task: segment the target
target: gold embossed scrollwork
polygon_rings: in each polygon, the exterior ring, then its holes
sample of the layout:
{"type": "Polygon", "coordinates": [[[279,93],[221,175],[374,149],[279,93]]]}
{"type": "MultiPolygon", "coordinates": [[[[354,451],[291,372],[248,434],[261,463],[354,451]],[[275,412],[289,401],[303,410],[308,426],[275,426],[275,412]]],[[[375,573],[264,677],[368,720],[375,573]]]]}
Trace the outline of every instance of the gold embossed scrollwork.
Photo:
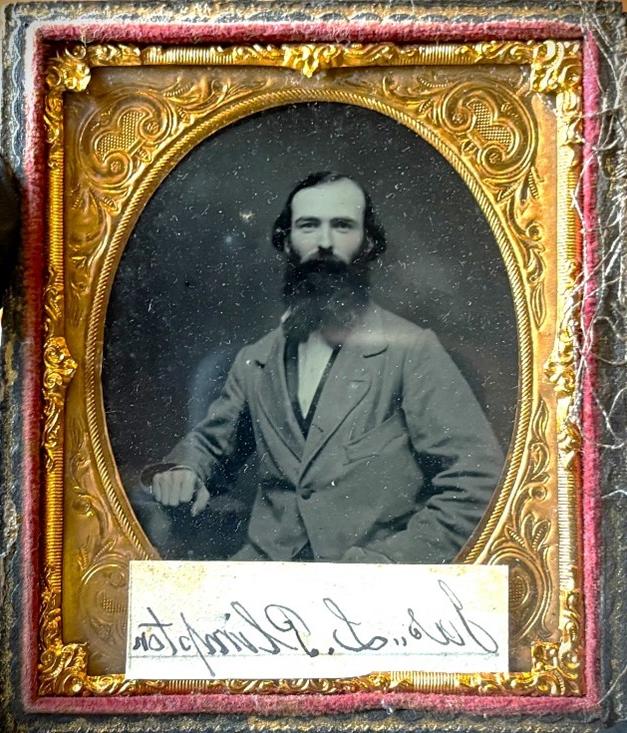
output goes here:
{"type": "Polygon", "coordinates": [[[63,195],[62,183],[64,151],[63,128],[63,93],[67,90],[83,91],[90,80],[90,70],[84,60],[86,51],[83,45],[64,51],[51,59],[47,67],[46,82],[47,91],[44,115],[49,147],[48,156],[50,172],[49,210],[50,222],[47,284],[44,293],[44,332],[45,338],[43,356],[44,375],[43,382],[44,418],[43,443],[47,476],[51,477],[55,468],[56,453],[60,449],[61,418],[65,397],[65,391],[77,368],[77,364],[68,350],[63,331],[64,303],[63,261],[63,229],[61,216],[63,195]]]}
{"type": "Polygon", "coordinates": [[[229,51],[239,63],[279,66],[297,71],[307,78],[311,78],[317,73],[333,69],[351,67],[394,66],[419,63],[424,53],[422,47],[414,46],[405,47],[392,44],[307,44],[291,45],[287,44],[278,47],[268,46],[257,46],[246,49],[242,48],[229,51]]]}
{"type": "Polygon", "coordinates": [[[87,663],[87,652],[85,644],[64,644],[62,640],[62,629],[60,595],[53,587],[53,581],[60,570],[49,564],[45,569],[43,586],[41,596],[40,619],[40,633],[39,640],[41,648],[40,662],[38,667],[39,675],[39,684],[38,691],[40,695],[67,694],[78,694],[83,689],[87,663]]]}
{"type": "Polygon", "coordinates": [[[72,444],[74,448],[70,461],[69,473],[72,508],[76,516],[87,530],[81,533],[82,541],[71,557],[71,561],[78,571],[78,610],[81,617],[91,627],[98,638],[104,642],[106,648],[124,648],[129,556],[120,542],[113,517],[102,495],[91,482],[89,454],[85,439],[86,428],[80,420],[73,420],[71,427],[73,434],[72,444]]]}
{"type": "Polygon", "coordinates": [[[48,281],[44,291],[44,335],[46,339],[52,336],[56,329],[57,324],[60,324],[63,314],[63,299],[64,289],[59,276],[54,267],[50,264],[49,268],[48,281]]]}
{"type": "Polygon", "coordinates": [[[229,680],[224,682],[224,690],[230,693],[260,693],[269,692],[283,694],[311,693],[318,694],[367,692],[375,689],[382,692],[391,690],[391,679],[389,674],[374,674],[356,678],[334,679],[325,678],[311,679],[256,680],[229,680]]]}
{"type": "MultiPolygon", "coordinates": [[[[425,54],[424,47],[416,46],[400,46],[392,44],[285,44],[280,46],[270,45],[261,45],[195,48],[149,46],[140,51],[141,63],[149,65],[165,65],[175,63],[189,63],[220,66],[258,66],[290,69],[300,73],[308,79],[319,73],[335,69],[350,67],[394,66],[418,64],[425,54]]],[[[99,50],[93,55],[99,57],[108,52],[99,50]]]]}
{"type": "Polygon", "coordinates": [[[503,530],[488,550],[489,564],[507,564],[510,568],[510,615],[513,620],[512,631],[512,643],[516,643],[531,633],[548,636],[545,620],[552,596],[553,585],[548,567],[551,523],[546,516],[547,508],[541,509],[547,498],[547,486],[550,476],[550,453],[546,438],[550,414],[546,401],[540,400],[531,424],[531,436],[523,485],[517,494],[503,530]]]}
{"type": "Polygon", "coordinates": [[[55,336],[47,339],[44,345],[44,378],[43,382],[44,394],[44,427],[43,444],[46,457],[46,472],[51,473],[55,467],[55,454],[59,445],[59,436],[62,429],[62,422],[61,418],[65,397],[65,391],[77,368],[77,363],[71,356],[63,337],[55,336]]]}
{"type": "Polygon", "coordinates": [[[88,676],[87,671],[87,645],[79,643],[63,643],[61,613],[60,594],[53,587],[54,581],[60,570],[49,564],[45,569],[41,596],[39,641],[41,649],[40,661],[38,667],[39,679],[38,692],[39,696],[56,695],[95,695],[128,694],[137,691],[140,687],[144,692],[160,690],[164,686],[163,682],[125,680],[122,675],[110,675],[88,676]]]}
{"type": "Polygon", "coordinates": [[[488,41],[458,46],[456,54],[457,62],[472,64],[499,63],[514,64],[528,66],[530,70],[530,86],[532,90],[543,94],[550,93],[560,94],[566,91],[574,93],[581,100],[581,43],[576,41],[543,40],[545,41],[510,42],[488,41]]]}
{"type": "MultiPolygon", "coordinates": [[[[578,165],[581,155],[582,133],[581,129],[582,117],[582,96],[581,91],[582,75],[581,44],[575,41],[569,42],[546,41],[536,45],[532,63],[531,86],[533,90],[544,94],[551,93],[555,95],[557,112],[561,120],[557,141],[561,151],[564,164],[569,168],[565,184],[573,195],[578,174],[578,165]]],[[[572,214],[569,219],[571,229],[577,225],[572,214]]],[[[571,206],[571,201],[563,202],[566,206],[571,206]]],[[[568,239],[574,239],[572,230],[568,239]]]]}
{"type": "Polygon", "coordinates": [[[565,469],[569,470],[574,468],[581,442],[581,434],[576,420],[571,416],[572,404],[572,399],[575,393],[576,382],[575,349],[574,341],[575,336],[572,316],[562,326],[559,331],[556,347],[553,355],[546,365],[545,372],[547,378],[554,388],[559,400],[564,403],[563,418],[558,428],[558,443],[560,458],[565,469]]]}
{"type": "Polygon", "coordinates": [[[86,47],[82,45],[77,45],[66,49],[61,53],[49,60],[45,81],[48,92],[46,96],[44,112],[44,120],[47,132],[47,141],[50,147],[48,155],[49,165],[54,166],[58,164],[58,155],[63,153],[63,140],[62,136],[63,124],[63,93],[67,91],[84,91],[87,87],[91,78],[91,72],[90,67],[86,60],[86,47]]]}
{"type": "Polygon", "coordinates": [[[140,181],[145,170],[153,163],[164,147],[197,121],[224,106],[252,94],[264,85],[263,81],[246,86],[204,77],[196,83],[175,81],[164,89],[141,87],[130,96],[125,88],[109,96],[105,108],[97,110],[83,120],[76,136],[70,143],[69,165],[81,164],[80,174],[70,176],[77,183],[69,192],[73,213],[73,225],[68,237],[67,248],[75,264],[69,280],[68,318],[75,325],[80,321],[84,295],[92,274],[94,260],[99,256],[124,208],[124,204],[140,181]]]}
{"type": "Polygon", "coordinates": [[[582,637],[582,612],[580,591],[562,592],[561,605],[562,609],[559,626],[561,634],[560,642],[537,642],[532,645],[532,666],[529,672],[511,674],[475,675],[463,675],[461,679],[461,688],[481,694],[546,695],[554,696],[579,695],[584,691],[580,680],[582,637]]]}
{"type": "Polygon", "coordinates": [[[70,233],[69,245],[75,250],[91,250],[108,236],[112,222],[121,212],[133,186],[137,184],[142,174],[164,147],[201,117],[207,116],[222,106],[254,93],[263,83],[245,86],[203,77],[196,83],[177,81],[162,89],[141,87],[131,96],[125,88],[107,96],[106,108],[97,110],[83,120],[74,140],[70,142],[70,161],[81,161],[81,176],[71,176],[78,184],[69,192],[73,213],[74,230],[70,233]]]}
{"type": "Polygon", "coordinates": [[[139,47],[131,44],[123,44],[91,44],[86,47],[86,57],[90,67],[109,66],[133,66],[142,64],[142,52],[139,47]]]}
{"type": "Polygon", "coordinates": [[[66,390],[79,365],[70,354],[64,334],[63,222],[62,218],[64,141],[63,132],[63,94],[67,89],[83,90],[90,79],[89,68],[84,61],[84,47],[66,50],[49,61],[46,77],[47,93],[45,103],[44,119],[47,131],[49,172],[49,190],[48,275],[44,298],[43,399],[44,423],[42,441],[45,459],[46,499],[45,549],[47,562],[42,583],[40,614],[40,694],[52,694],[61,687],[75,695],[77,680],[74,671],[86,667],[86,651],[83,645],[64,645],[62,639],[60,595],[60,544],[58,538],[62,508],[63,415],[66,390]]]}
{"type": "MultiPolygon", "coordinates": [[[[414,47],[311,44],[288,46],[171,49],[110,44],[69,49],[50,62],[46,108],[51,169],[59,171],[64,144],[69,147],[68,166],[85,161],[73,190],[66,192],[76,225],[68,231],[67,252],[75,266],[69,276],[68,308],[64,302],[62,264],[52,262],[46,298],[48,329],[48,390],[51,414],[46,416],[46,430],[58,431],[62,393],[77,366],[67,351],[60,327],[66,317],[76,325],[80,320],[87,286],[94,276],[94,260],[110,240],[127,201],[167,145],[222,106],[252,97],[265,86],[238,86],[228,81],[176,82],[164,90],[144,88],[131,100],[122,89],[82,122],[78,135],[63,143],[63,90],[83,90],[90,81],[90,66],[191,63],[275,66],[292,69],[308,79],[342,67],[477,64],[502,63],[528,65],[531,88],[537,92],[561,95],[561,110],[572,123],[567,142],[577,156],[576,117],[578,107],[577,44],[498,42],[463,46],[414,47]]],[[[546,319],[547,302],[544,290],[546,265],[536,169],[537,137],[536,122],[524,92],[478,71],[469,79],[452,81],[436,72],[433,84],[415,74],[410,82],[382,71],[377,89],[349,73],[333,82],[336,90],[366,91],[446,139],[490,196],[502,219],[506,221],[523,266],[531,317],[537,331],[546,319]]],[[[378,674],[343,680],[236,680],[200,683],[132,682],[119,675],[88,676],[86,645],[62,643],[58,564],[48,563],[42,592],[40,694],[101,695],[173,691],[227,691],[231,693],[338,693],[419,689],[484,694],[568,695],[580,693],[581,607],[579,593],[562,591],[558,642],[534,641],[531,671],[499,675],[378,674]]],[[[512,568],[513,600],[520,638],[543,632],[548,600],[554,594],[547,565],[552,527],[545,508],[549,467],[547,439],[549,417],[546,403],[540,399],[532,418],[526,466],[521,472],[522,482],[513,495],[507,524],[490,549],[492,562],[507,562],[512,568]]],[[[72,469],[72,509],[94,529],[73,559],[79,564],[83,607],[112,608],[117,614],[89,617],[98,635],[119,637],[119,590],[126,584],[124,552],[107,543],[112,513],[81,476],[83,458],[77,457],[72,469]]],[[[553,381],[569,392],[574,374],[568,350],[574,344],[571,328],[564,330],[558,358],[546,367],[553,381]]],[[[51,199],[57,211],[62,211],[60,194],[52,186],[51,199]]]]}
{"type": "Polygon", "coordinates": [[[456,150],[480,182],[483,189],[488,191],[507,222],[523,260],[528,285],[531,311],[536,327],[540,327],[546,316],[546,298],[544,290],[545,269],[543,235],[539,209],[539,178],[535,163],[538,136],[534,118],[524,101],[507,85],[477,74],[473,80],[453,83],[449,81],[433,82],[417,76],[411,84],[400,82],[393,74],[384,78],[380,96],[398,106],[435,130],[456,150]]]}
{"type": "Polygon", "coordinates": [[[572,92],[581,99],[581,44],[576,41],[562,41],[548,40],[543,42],[532,45],[531,69],[532,73],[530,81],[533,90],[542,93],[561,93],[567,91],[572,92]]]}

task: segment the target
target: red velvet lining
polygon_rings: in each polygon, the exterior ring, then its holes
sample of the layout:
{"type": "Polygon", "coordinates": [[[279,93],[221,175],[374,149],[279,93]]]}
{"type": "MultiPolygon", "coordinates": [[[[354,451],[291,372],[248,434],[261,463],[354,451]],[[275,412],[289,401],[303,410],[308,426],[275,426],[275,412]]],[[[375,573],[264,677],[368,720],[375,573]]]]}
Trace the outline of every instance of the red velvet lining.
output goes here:
{"type": "Polygon", "coordinates": [[[51,23],[39,26],[38,31],[42,38],[50,41],[121,42],[186,44],[201,43],[225,44],[258,42],[279,43],[308,41],[323,42],[374,42],[378,40],[421,43],[432,42],[520,39],[524,40],[549,38],[572,39],[581,38],[581,29],[576,25],[559,21],[548,22],[511,20],[507,22],[461,23],[453,25],[444,23],[423,23],[407,21],[362,21],[347,23],[320,22],[235,23],[195,24],[191,25],[147,23],[120,24],[115,22],[51,23]]]}
{"type": "Polygon", "coordinates": [[[21,685],[24,700],[34,700],[37,687],[37,665],[39,598],[41,566],[41,550],[40,545],[42,522],[41,515],[43,484],[40,462],[42,396],[42,335],[43,297],[45,264],[44,245],[46,234],[46,185],[45,136],[42,117],[44,59],[41,44],[35,44],[25,85],[25,121],[24,176],[22,192],[22,223],[24,283],[23,329],[19,336],[22,343],[24,369],[22,403],[23,424],[22,441],[23,493],[22,497],[23,517],[21,525],[22,579],[23,607],[21,685]]]}
{"type": "Polygon", "coordinates": [[[581,509],[583,533],[582,564],[584,578],[585,638],[585,678],[587,693],[591,699],[599,699],[600,662],[598,653],[601,643],[598,614],[601,539],[600,526],[600,472],[598,446],[598,408],[594,398],[596,381],[595,340],[593,328],[597,303],[597,273],[599,266],[599,244],[597,236],[597,214],[596,187],[598,165],[595,150],[599,138],[600,128],[598,113],[600,105],[599,50],[591,34],[586,37],[583,52],[583,84],[584,138],[583,157],[583,266],[584,282],[582,316],[583,333],[588,341],[584,342],[581,357],[585,367],[583,372],[582,445],[583,492],[581,509]]]}
{"type": "MultiPolygon", "coordinates": [[[[42,120],[44,43],[48,40],[131,41],[146,43],[224,43],[310,41],[391,41],[420,42],[491,39],[580,38],[579,27],[561,22],[512,21],[481,24],[423,24],[410,22],[300,23],[236,23],[185,25],[180,24],[52,23],[39,25],[30,35],[33,45],[26,77],[26,130],[24,207],[24,253],[26,296],[25,306],[23,423],[24,517],[22,528],[24,615],[22,630],[22,696],[26,709],[33,712],[82,713],[183,713],[328,714],[378,708],[405,708],[482,714],[558,713],[595,710],[598,698],[597,671],[598,627],[595,607],[598,596],[598,473],[593,392],[595,367],[590,357],[584,380],[584,418],[583,505],[585,564],[584,571],[586,613],[585,696],[578,698],[489,697],[408,693],[364,693],[329,696],[317,695],[163,695],[105,698],[37,698],[37,661],[41,523],[40,508],[41,323],[44,256],[46,171],[42,120]]],[[[592,38],[585,42],[585,91],[586,127],[584,197],[587,243],[584,253],[586,271],[593,274],[596,258],[593,145],[598,131],[592,115],[598,104],[596,81],[597,52],[592,38]]],[[[589,326],[594,312],[594,283],[591,279],[586,286],[584,316],[589,326]]]]}

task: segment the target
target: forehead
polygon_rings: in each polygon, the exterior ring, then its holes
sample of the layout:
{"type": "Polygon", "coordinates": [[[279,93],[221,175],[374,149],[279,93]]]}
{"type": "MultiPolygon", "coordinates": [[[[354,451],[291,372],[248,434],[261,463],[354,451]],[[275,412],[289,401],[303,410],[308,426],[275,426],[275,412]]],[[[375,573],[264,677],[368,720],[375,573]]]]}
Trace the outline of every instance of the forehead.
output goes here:
{"type": "Polygon", "coordinates": [[[365,198],[364,194],[357,184],[347,178],[341,180],[325,183],[304,189],[296,193],[292,201],[291,207],[293,220],[306,216],[321,217],[349,217],[358,219],[362,217],[365,209],[365,198]]]}

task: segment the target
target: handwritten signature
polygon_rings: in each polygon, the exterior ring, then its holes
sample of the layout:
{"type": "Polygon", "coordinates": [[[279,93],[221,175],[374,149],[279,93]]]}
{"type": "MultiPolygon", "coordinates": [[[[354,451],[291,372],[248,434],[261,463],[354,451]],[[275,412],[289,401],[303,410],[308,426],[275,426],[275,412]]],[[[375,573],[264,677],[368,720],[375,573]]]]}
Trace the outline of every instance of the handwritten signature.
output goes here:
{"type": "MultiPolygon", "coordinates": [[[[141,653],[152,652],[160,656],[194,655],[201,659],[211,677],[215,677],[215,672],[209,660],[213,657],[242,654],[277,655],[287,652],[303,653],[310,657],[317,657],[322,652],[309,641],[313,635],[308,623],[295,609],[279,604],[267,604],[258,618],[238,600],[229,603],[230,611],[224,614],[225,622],[222,627],[209,631],[198,629],[189,621],[183,611],[179,612],[181,626],[175,632],[175,623],[161,619],[150,606],[146,607],[147,620],[138,624],[139,633],[134,634],[132,650],[141,653]],[[245,631],[233,630],[236,621],[239,629],[243,623],[245,631]]],[[[338,651],[354,653],[377,652],[387,647],[405,647],[430,641],[438,647],[448,647],[446,654],[474,652],[492,655],[499,653],[499,645],[488,630],[469,616],[457,595],[445,581],[439,580],[438,585],[450,613],[444,618],[425,620],[415,609],[407,608],[406,623],[397,636],[365,635],[359,628],[363,622],[349,617],[336,601],[329,597],[322,598],[322,603],[334,620],[333,641],[326,650],[330,656],[338,651]]]]}

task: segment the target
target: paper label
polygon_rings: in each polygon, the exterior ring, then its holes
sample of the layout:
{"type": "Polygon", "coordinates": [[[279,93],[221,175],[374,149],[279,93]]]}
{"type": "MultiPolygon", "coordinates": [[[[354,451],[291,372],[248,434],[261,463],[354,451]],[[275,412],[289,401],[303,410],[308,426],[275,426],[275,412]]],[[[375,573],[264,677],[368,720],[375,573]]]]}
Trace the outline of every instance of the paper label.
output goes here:
{"type": "Polygon", "coordinates": [[[135,679],[250,679],[355,677],[375,672],[409,671],[454,672],[508,672],[508,607],[507,568],[503,566],[447,565],[442,566],[260,562],[193,562],[131,561],[126,676],[135,679]]]}

